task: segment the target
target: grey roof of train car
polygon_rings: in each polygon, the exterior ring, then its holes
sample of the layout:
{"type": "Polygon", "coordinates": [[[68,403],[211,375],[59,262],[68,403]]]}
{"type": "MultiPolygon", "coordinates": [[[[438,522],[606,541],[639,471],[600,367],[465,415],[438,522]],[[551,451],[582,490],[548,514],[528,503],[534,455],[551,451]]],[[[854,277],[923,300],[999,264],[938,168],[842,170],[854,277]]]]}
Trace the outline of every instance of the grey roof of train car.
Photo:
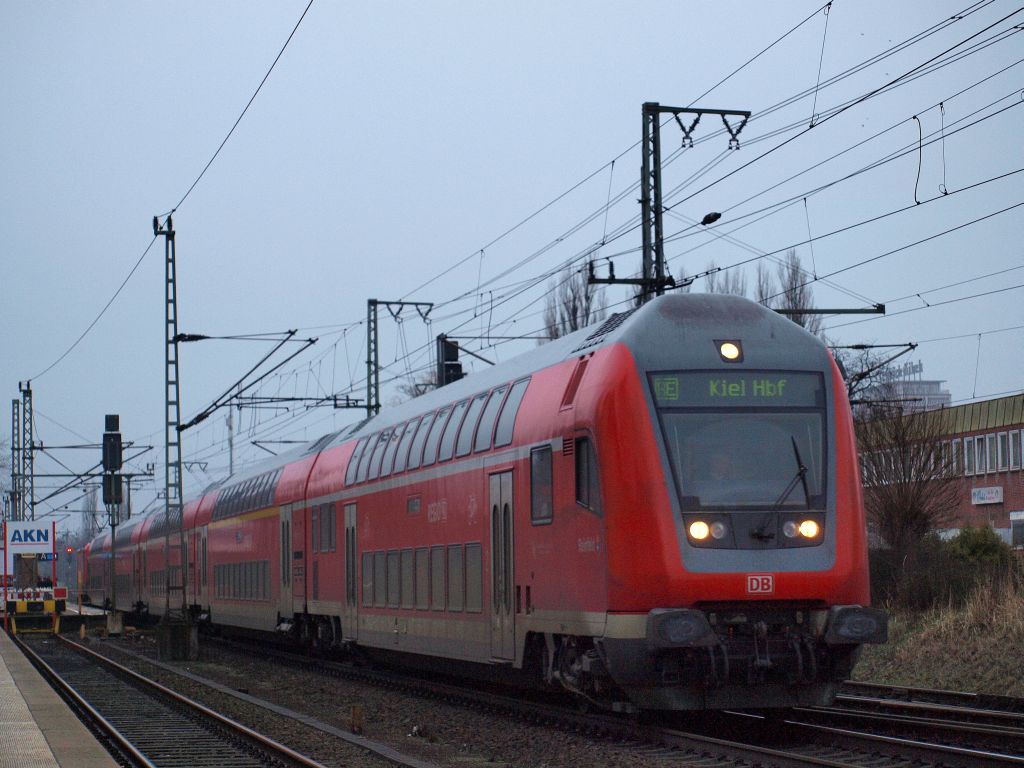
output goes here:
{"type": "MultiPolygon", "coordinates": [[[[729,339],[739,324],[744,328],[743,334],[752,342],[768,339],[791,340],[798,346],[824,349],[823,345],[806,345],[812,336],[787,318],[743,297],[719,294],[672,294],[656,298],[639,308],[626,310],[579,330],[448,385],[384,410],[379,414],[320,437],[251,466],[207,487],[202,494],[243,482],[264,472],[282,467],[303,457],[383,429],[526,376],[544,368],[617,342],[625,342],[646,369],[658,369],[660,359],[671,359],[678,365],[678,344],[687,344],[693,339],[706,340],[711,333],[729,339]],[[664,333],[672,330],[674,345],[666,344],[664,333]]],[[[708,365],[717,364],[717,353],[710,344],[701,353],[694,349],[687,356],[698,367],[705,358],[708,365]]],[[[755,364],[759,354],[756,343],[748,348],[755,364]]],[[[808,358],[808,364],[821,365],[821,360],[808,358]]],[[[775,363],[765,359],[766,366],[775,363]]]]}

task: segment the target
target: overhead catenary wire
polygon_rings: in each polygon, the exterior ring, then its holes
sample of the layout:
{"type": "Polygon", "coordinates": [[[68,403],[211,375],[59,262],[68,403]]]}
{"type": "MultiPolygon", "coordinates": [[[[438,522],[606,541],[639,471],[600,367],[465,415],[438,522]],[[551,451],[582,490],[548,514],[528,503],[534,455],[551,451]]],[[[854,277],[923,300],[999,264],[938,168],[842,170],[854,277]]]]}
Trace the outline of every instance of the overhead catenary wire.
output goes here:
{"type": "MultiPolygon", "coordinates": [[[[532,280],[526,282],[533,285],[536,285],[536,281],[532,280]]],[[[602,209],[606,212],[607,209],[602,209]]]]}
{"type": "MultiPolygon", "coordinates": [[[[315,0],[309,0],[308,4],[252,96],[210,159],[179,201],[169,212],[162,214],[164,218],[179,209],[202,179],[231,137],[277,64],[315,0]]],[[[112,296],[107,302],[96,317],[64,353],[42,371],[31,378],[37,380],[54,368],[68,356],[82,341],[96,325],[120,294],[145,259],[159,236],[154,236],[112,296]]]]}

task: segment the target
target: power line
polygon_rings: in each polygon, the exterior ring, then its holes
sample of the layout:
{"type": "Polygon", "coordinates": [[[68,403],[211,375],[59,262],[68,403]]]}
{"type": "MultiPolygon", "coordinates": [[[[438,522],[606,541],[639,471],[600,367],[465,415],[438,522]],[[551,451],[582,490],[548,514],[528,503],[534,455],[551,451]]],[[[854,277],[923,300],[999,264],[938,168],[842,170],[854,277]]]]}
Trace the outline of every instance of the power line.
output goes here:
{"type": "Polygon", "coordinates": [[[155,235],[113,295],[104,306],[99,313],[69,348],[52,363],[42,371],[30,379],[37,380],[54,368],[62,361],[83,341],[86,336],[96,325],[120,294],[128,282],[135,273],[156,241],[155,235]]]}
{"type": "Polygon", "coordinates": [[[936,338],[921,340],[916,343],[922,344],[971,338],[1024,329],[1024,325],[1017,325],[1003,328],[987,330],[987,331],[976,332],[936,338]]]}
{"type": "Polygon", "coordinates": [[[766,157],[802,137],[813,129],[838,116],[907,78],[916,72],[975,38],[1023,11],[1023,7],[1014,11],[974,34],[969,36],[937,55],[914,67],[883,85],[865,94],[823,118],[816,123],[747,162],[708,185],[692,193],[668,208],[679,205],[689,200],[766,157]]]}
{"type": "MultiPolygon", "coordinates": [[[[254,93],[229,131],[201,172],[172,210],[167,215],[176,211],[187,199],[211,166],[232,135],[274,69],[314,1],[310,0],[290,34],[254,93]]],[[[54,368],[68,356],[81,342],[95,326],[117,298],[150,251],[157,238],[156,234],[152,239],[121,284],[96,317],[68,349],[46,368],[31,378],[37,380],[54,368]]]]}
{"type": "MultiPolygon", "coordinates": [[[[1024,288],[1024,283],[1016,285],[939,302],[935,302],[926,306],[910,308],[910,309],[889,313],[883,316],[867,318],[862,320],[853,321],[831,326],[828,330],[843,327],[873,320],[884,319],[905,314],[934,308],[946,305],[997,294],[1019,289],[1024,288]]],[[[977,336],[980,334],[971,334],[977,336]]]]}
{"type": "Polygon", "coordinates": [[[309,1],[285,42],[261,81],[227,134],[195,180],[175,206],[169,211],[167,215],[173,214],[182,205],[199,183],[231,137],[278,63],[308,12],[314,0],[309,1]]]}

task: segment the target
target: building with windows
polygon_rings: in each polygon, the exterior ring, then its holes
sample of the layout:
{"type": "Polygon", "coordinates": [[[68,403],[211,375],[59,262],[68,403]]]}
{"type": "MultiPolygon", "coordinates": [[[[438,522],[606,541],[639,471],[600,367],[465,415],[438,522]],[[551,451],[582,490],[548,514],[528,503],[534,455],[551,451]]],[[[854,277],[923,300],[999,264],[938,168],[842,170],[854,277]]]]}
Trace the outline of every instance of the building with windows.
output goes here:
{"type": "Polygon", "coordinates": [[[1015,547],[1024,548],[1024,475],[1022,471],[1022,433],[1024,429],[1024,393],[1007,397],[957,406],[947,409],[951,449],[956,469],[964,475],[964,486],[957,518],[961,527],[968,523],[975,526],[989,524],[1015,547]]]}
{"type": "MultiPolygon", "coordinates": [[[[950,513],[950,527],[940,532],[943,536],[952,536],[967,524],[977,527],[988,524],[1014,547],[1024,550],[1024,472],[1022,468],[1022,440],[1024,436],[1024,393],[1006,397],[954,406],[931,412],[942,417],[942,442],[936,455],[962,479],[958,506],[950,513]]],[[[862,479],[870,478],[871,463],[862,456],[862,479]]]]}

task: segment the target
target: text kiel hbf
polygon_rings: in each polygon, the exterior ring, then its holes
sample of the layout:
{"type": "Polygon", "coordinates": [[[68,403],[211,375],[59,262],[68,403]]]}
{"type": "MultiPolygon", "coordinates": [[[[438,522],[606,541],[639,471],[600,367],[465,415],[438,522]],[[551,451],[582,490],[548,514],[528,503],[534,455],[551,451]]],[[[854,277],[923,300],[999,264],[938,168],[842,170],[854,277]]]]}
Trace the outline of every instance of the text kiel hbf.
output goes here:
{"type": "Polygon", "coordinates": [[[787,380],[781,379],[760,378],[751,380],[732,381],[723,378],[709,380],[709,397],[744,398],[748,397],[763,398],[774,398],[782,396],[787,380]]]}

